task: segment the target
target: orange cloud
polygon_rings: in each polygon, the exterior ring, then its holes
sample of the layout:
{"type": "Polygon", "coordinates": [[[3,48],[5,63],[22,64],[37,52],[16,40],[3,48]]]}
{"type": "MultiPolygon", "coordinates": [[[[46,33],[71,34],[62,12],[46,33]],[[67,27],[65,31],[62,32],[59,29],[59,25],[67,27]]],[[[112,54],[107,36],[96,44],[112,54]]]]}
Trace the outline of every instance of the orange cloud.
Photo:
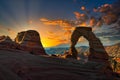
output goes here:
{"type": "Polygon", "coordinates": [[[63,27],[63,30],[74,30],[74,27],[63,27]]]}
{"type": "Polygon", "coordinates": [[[61,20],[62,19],[54,20],[49,20],[45,18],[41,18],[40,21],[44,23],[43,24],[47,25],[58,26],[66,27],[67,26],[74,26],[74,22],[73,21],[61,20]]]}
{"type": "Polygon", "coordinates": [[[65,39],[53,39],[51,40],[47,38],[42,38],[42,44],[44,44],[44,47],[48,47],[55,46],[68,43],[69,42],[65,39]]]}
{"type": "Polygon", "coordinates": [[[49,20],[45,18],[40,18],[40,21],[44,22],[49,20]]]}
{"type": "Polygon", "coordinates": [[[81,24],[84,23],[89,19],[87,15],[86,14],[82,14],[78,12],[74,12],[75,16],[78,21],[77,24],[81,24]]]}
{"type": "Polygon", "coordinates": [[[68,30],[63,34],[68,35],[72,33],[71,30],[68,30]]]}
{"type": "Polygon", "coordinates": [[[89,25],[92,27],[96,25],[97,21],[96,21],[95,17],[91,17],[90,22],[89,20],[89,25]]]}
{"type": "Polygon", "coordinates": [[[48,37],[49,42],[50,41],[54,43],[51,45],[57,46],[55,45],[60,45],[66,43],[68,43],[68,40],[66,39],[62,39],[62,37],[48,37]]]}
{"type": "MultiPolygon", "coordinates": [[[[68,41],[67,37],[63,36],[62,35],[65,35],[63,34],[64,32],[62,34],[62,32],[58,34],[54,32],[50,32],[52,31],[48,32],[48,37],[46,38],[50,41],[55,42],[53,43],[55,47],[57,45],[69,43],[69,39],[68,41]],[[60,35],[60,34],[61,34],[61,35],[60,35]]],[[[69,33],[66,33],[65,36],[67,34],[69,33]]]]}
{"type": "Polygon", "coordinates": [[[54,35],[55,33],[51,31],[46,32],[50,35],[54,35]]]}
{"type": "Polygon", "coordinates": [[[86,10],[85,6],[83,6],[82,5],[81,10],[86,10]]]}
{"type": "Polygon", "coordinates": [[[102,17],[103,21],[107,24],[108,24],[108,25],[117,21],[118,20],[118,16],[112,13],[108,13],[108,14],[102,17]]]}
{"type": "MultiPolygon", "coordinates": [[[[85,13],[75,12],[74,13],[76,20],[68,20],[58,19],[52,20],[45,18],[40,18],[40,20],[43,24],[47,25],[51,25],[47,27],[51,28],[50,27],[53,26],[54,26],[54,31],[51,29],[49,29],[53,32],[48,32],[48,35],[47,40],[50,42],[51,40],[51,43],[48,44],[54,43],[52,44],[57,45],[65,43],[69,43],[69,41],[71,34],[74,29],[73,27],[80,26],[85,26],[83,27],[87,26],[85,27],[91,26],[93,31],[94,31],[99,27],[105,24],[110,24],[114,23],[118,20],[119,16],[118,18],[118,13],[120,10],[120,9],[117,9],[117,12],[112,5],[108,4],[105,4],[100,7],[96,8],[93,9],[94,12],[99,12],[101,15],[100,16],[96,18],[96,16],[93,16],[93,17],[90,15],[88,15],[88,11],[89,12],[86,8],[85,6],[82,6],[80,9],[85,13]],[[58,27],[55,27],[56,26],[58,27]]],[[[80,38],[79,42],[80,41],[86,41],[85,38],[80,38]]]]}
{"type": "Polygon", "coordinates": [[[81,15],[79,12],[74,12],[76,19],[80,19],[81,15]]]}
{"type": "MultiPolygon", "coordinates": [[[[120,7],[118,6],[119,5],[115,6],[116,4],[113,5],[109,4],[105,4],[100,7],[96,8],[93,9],[94,12],[99,12],[103,15],[100,16],[102,20],[102,22],[108,25],[115,23],[119,20],[119,18],[120,14],[119,16],[120,11],[120,7]]],[[[100,23],[101,23],[101,22],[100,21],[100,23]]]]}
{"type": "Polygon", "coordinates": [[[108,11],[112,9],[112,5],[108,4],[105,4],[100,7],[99,8],[99,12],[104,12],[108,11]]]}
{"type": "Polygon", "coordinates": [[[103,25],[103,21],[101,20],[99,20],[96,24],[97,27],[101,27],[103,25]]]}

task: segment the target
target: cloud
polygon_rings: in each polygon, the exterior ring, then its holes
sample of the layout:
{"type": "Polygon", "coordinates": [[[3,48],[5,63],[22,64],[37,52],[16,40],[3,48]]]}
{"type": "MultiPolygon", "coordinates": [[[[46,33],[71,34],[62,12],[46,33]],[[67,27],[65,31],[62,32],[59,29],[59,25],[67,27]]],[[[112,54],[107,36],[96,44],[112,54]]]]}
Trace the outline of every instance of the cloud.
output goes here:
{"type": "Polygon", "coordinates": [[[89,22],[90,26],[95,26],[97,23],[96,19],[94,18],[96,17],[91,16],[93,17],[91,17],[89,22]]]}
{"type": "Polygon", "coordinates": [[[113,13],[108,13],[104,16],[102,16],[103,21],[107,24],[109,25],[114,23],[117,22],[118,18],[118,16],[113,13]]]}
{"type": "Polygon", "coordinates": [[[48,35],[48,40],[52,41],[51,40],[56,44],[59,45],[69,43],[68,39],[64,38],[60,35],[56,34],[52,32],[51,31],[48,35]]]}
{"type": "MultiPolygon", "coordinates": [[[[57,31],[51,32],[49,32],[49,38],[48,39],[54,40],[59,42],[63,40],[64,42],[65,40],[61,39],[60,40],[60,36],[58,40],[58,38],[55,38],[62,35],[63,35],[64,35],[66,40],[67,40],[71,38],[70,37],[70,36],[72,32],[74,29],[74,27],[73,27],[75,24],[75,22],[73,21],[64,20],[60,19],[55,20],[51,20],[45,19],[47,20],[41,19],[40,20],[44,23],[42,24],[53,26],[58,26],[60,28],[61,32],[60,33],[61,35],[58,35],[58,33],[53,33],[57,31]]],[[[67,42],[69,41],[65,41],[67,42]]]]}
{"type": "Polygon", "coordinates": [[[88,19],[88,15],[82,13],[76,12],[74,12],[76,18],[79,22],[79,24],[86,22],[89,18],[88,19]]]}
{"type": "Polygon", "coordinates": [[[85,6],[83,6],[82,5],[81,10],[86,10],[85,6]]]}
{"type": "Polygon", "coordinates": [[[49,20],[45,18],[40,18],[40,21],[45,22],[49,20]]]}
{"type": "Polygon", "coordinates": [[[107,24],[108,25],[116,23],[119,19],[120,17],[120,6],[119,8],[120,1],[117,1],[119,2],[111,5],[112,4],[105,4],[100,7],[99,7],[95,9],[94,7],[93,11],[96,12],[102,13],[101,14],[101,16],[100,16],[103,21],[103,23],[107,24]]]}
{"type": "MultiPolygon", "coordinates": [[[[42,24],[53,26],[55,26],[53,27],[57,26],[57,28],[61,29],[61,33],[64,33],[59,36],[57,33],[50,32],[51,36],[49,36],[49,39],[53,40],[60,43],[61,45],[63,40],[64,43],[68,43],[69,41],[67,40],[69,40],[72,33],[72,32],[76,26],[82,26],[86,27],[91,26],[94,32],[95,31],[99,32],[101,33],[96,33],[97,37],[99,37],[104,40],[101,41],[108,41],[106,42],[114,41],[118,39],[118,37],[115,37],[120,34],[120,6],[119,8],[120,1],[116,2],[118,3],[112,4],[105,4],[97,8],[95,8],[93,9],[94,13],[98,13],[97,17],[96,15],[95,17],[94,14],[89,14],[89,10],[84,6],[83,6],[79,9],[83,11],[81,12],[85,12],[83,13],[76,11],[77,12],[73,12],[75,16],[75,20],[54,19],[54,20],[49,19],[45,18],[41,18],[40,21],[44,23],[42,24]],[[65,38],[62,37],[63,34],[65,38]],[[101,28],[100,32],[99,29],[99,28],[101,28]],[[111,26],[112,23],[112,28],[111,26]]],[[[87,41],[83,38],[79,38],[81,39],[78,41],[82,42],[87,41]]]]}
{"type": "Polygon", "coordinates": [[[54,35],[55,33],[51,31],[46,32],[50,35],[54,35]]]}
{"type": "Polygon", "coordinates": [[[53,20],[49,20],[45,18],[41,18],[40,21],[44,23],[43,24],[47,25],[56,26],[67,27],[74,26],[76,24],[72,21],[65,20],[59,19],[53,20]]]}
{"type": "Polygon", "coordinates": [[[97,21],[95,26],[100,27],[103,25],[103,21],[100,17],[98,20],[99,21],[97,21]]]}

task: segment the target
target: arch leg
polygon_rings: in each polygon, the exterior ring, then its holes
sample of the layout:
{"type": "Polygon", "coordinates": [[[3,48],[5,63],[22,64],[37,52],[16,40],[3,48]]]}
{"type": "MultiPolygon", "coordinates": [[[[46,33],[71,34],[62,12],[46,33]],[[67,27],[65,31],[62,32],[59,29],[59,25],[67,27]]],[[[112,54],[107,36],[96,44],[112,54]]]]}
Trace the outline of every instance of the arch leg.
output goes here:
{"type": "Polygon", "coordinates": [[[77,51],[75,47],[75,46],[78,41],[80,36],[81,36],[79,32],[75,30],[72,35],[71,38],[71,45],[69,50],[70,56],[71,54],[73,58],[77,59],[78,52],[77,51]]]}

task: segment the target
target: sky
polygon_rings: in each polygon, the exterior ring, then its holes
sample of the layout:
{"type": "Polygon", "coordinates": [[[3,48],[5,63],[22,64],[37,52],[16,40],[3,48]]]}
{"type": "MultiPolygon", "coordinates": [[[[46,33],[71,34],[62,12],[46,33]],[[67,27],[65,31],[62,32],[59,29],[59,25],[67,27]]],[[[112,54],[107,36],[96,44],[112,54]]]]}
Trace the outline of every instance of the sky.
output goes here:
{"type": "MultiPolygon", "coordinates": [[[[76,26],[81,26],[92,27],[93,31],[97,37],[101,40],[104,45],[112,45],[120,42],[120,9],[119,5],[120,1],[118,0],[0,0],[0,35],[7,35],[11,37],[14,40],[18,32],[29,30],[35,30],[39,32],[43,46],[46,47],[54,47],[52,46],[61,47],[65,47],[70,45],[70,37],[76,26]]],[[[77,46],[87,46],[88,44],[88,42],[85,38],[81,37],[78,42],[77,46]]]]}

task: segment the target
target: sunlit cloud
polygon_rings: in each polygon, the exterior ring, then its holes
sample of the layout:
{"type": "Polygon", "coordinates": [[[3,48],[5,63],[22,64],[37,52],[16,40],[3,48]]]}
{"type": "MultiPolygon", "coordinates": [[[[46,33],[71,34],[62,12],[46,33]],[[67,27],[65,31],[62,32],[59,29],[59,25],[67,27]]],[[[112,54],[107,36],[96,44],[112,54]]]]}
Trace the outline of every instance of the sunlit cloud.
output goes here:
{"type": "Polygon", "coordinates": [[[79,24],[86,22],[89,18],[88,19],[88,15],[82,13],[76,12],[74,12],[76,18],[79,22],[79,24]]]}
{"type": "Polygon", "coordinates": [[[90,26],[95,26],[97,22],[95,18],[96,17],[91,17],[89,22],[90,26]]]}
{"type": "Polygon", "coordinates": [[[44,18],[40,18],[40,21],[44,22],[49,21],[48,19],[44,18]]]}
{"type": "MultiPolygon", "coordinates": [[[[57,34],[56,31],[51,32],[48,34],[52,34],[47,38],[50,40],[52,40],[57,43],[58,42],[59,42],[58,45],[63,43],[69,43],[70,37],[72,33],[72,32],[75,28],[75,27],[79,26],[86,27],[92,27],[93,32],[94,31],[98,31],[99,33],[99,28],[103,27],[103,28],[107,27],[103,25],[107,24],[108,25],[113,24],[120,21],[118,21],[119,19],[119,14],[118,16],[119,10],[118,6],[119,7],[118,5],[117,8],[118,11],[115,10],[115,6],[110,4],[105,4],[97,8],[95,8],[93,9],[94,13],[98,13],[98,12],[102,15],[98,15],[100,16],[96,18],[96,16],[92,15],[89,14],[89,10],[84,6],[83,6],[79,9],[83,11],[83,13],[81,12],[75,11],[77,12],[73,12],[75,16],[76,20],[72,20],[56,19],[53,20],[45,18],[40,18],[40,21],[45,25],[52,26],[50,27],[54,26],[59,27],[60,30],[61,28],[60,32],[61,30],[60,34],[61,33],[61,35],[57,34]],[[61,36],[62,35],[66,36],[65,37],[64,39],[62,36],[61,36]]],[[[102,40],[102,42],[110,43],[110,38],[106,38],[101,35],[101,36],[97,36],[102,40]]],[[[87,40],[83,37],[82,36],[79,40],[79,42],[86,42],[87,40]]],[[[104,30],[103,29],[100,30],[103,30],[104,33],[104,31],[107,33],[109,33],[107,35],[111,33],[111,32],[106,31],[105,30],[109,30],[111,30],[107,28],[104,30]]],[[[100,31],[100,35],[102,32],[102,31],[100,31]]],[[[75,1],[76,3],[76,0],[75,1]]]]}
{"type": "Polygon", "coordinates": [[[120,13],[120,9],[119,5],[117,5],[120,3],[120,1],[118,1],[118,4],[112,4],[113,5],[109,4],[105,4],[97,8],[94,8],[93,11],[95,12],[99,12],[103,15],[100,16],[103,21],[103,23],[110,25],[111,24],[116,23],[119,19],[120,14],[118,13],[120,13]]]}
{"type": "MultiPolygon", "coordinates": [[[[82,4],[83,3],[87,1],[88,0],[72,0],[76,3],[80,3],[80,7],[77,8],[79,9],[78,11],[74,11],[75,9],[70,14],[70,16],[67,15],[67,16],[63,14],[59,13],[62,15],[53,14],[55,13],[53,12],[57,10],[52,9],[52,12],[50,8],[50,13],[48,9],[41,11],[46,7],[41,6],[40,3],[44,4],[39,0],[35,1],[34,0],[30,0],[29,5],[26,6],[27,3],[24,2],[27,2],[23,0],[18,1],[12,0],[14,1],[10,1],[8,0],[7,2],[5,1],[3,5],[6,5],[7,3],[6,9],[1,4],[1,10],[2,8],[3,7],[3,10],[1,11],[1,15],[3,19],[3,24],[5,24],[4,26],[0,26],[0,34],[10,35],[13,39],[14,39],[17,33],[18,32],[26,30],[30,30],[30,29],[38,31],[40,34],[41,39],[44,46],[46,47],[50,46],[49,47],[63,44],[70,43],[70,38],[72,33],[75,28],[76,27],[80,26],[85,27],[92,27],[92,31],[96,31],[104,34],[99,34],[98,38],[99,37],[102,36],[101,40],[102,39],[104,40],[103,42],[108,40],[109,41],[113,41],[118,38],[118,36],[113,38],[114,37],[108,37],[109,34],[117,34],[111,36],[115,36],[120,34],[120,28],[119,26],[115,26],[111,29],[108,29],[112,27],[106,25],[115,24],[117,24],[116,23],[120,25],[120,11],[119,2],[115,4],[105,4],[94,9],[90,11],[86,5],[82,4]],[[101,15],[97,15],[97,17],[93,14],[91,13],[99,14],[101,15]],[[99,31],[100,30],[96,30],[100,28],[104,28],[99,31]],[[68,17],[71,19],[66,19],[68,17]],[[108,27],[106,30],[105,27],[108,27]],[[105,32],[107,33],[102,33],[105,32]],[[107,35],[105,36],[102,35],[107,35]],[[19,7],[16,7],[17,6],[19,7]],[[21,15],[18,15],[19,14],[21,15]],[[114,33],[115,32],[117,33],[114,33]]],[[[85,39],[81,37],[79,40],[79,42],[83,42],[87,41],[85,39]]],[[[66,10],[68,12],[65,12],[66,13],[69,12],[70,11],[66,10]]],[[[59,9],[58,11],[60,11],[59,9]]],[[[63,12],[64,14],[64,10],[63,12]]]]}
{"type": "Polygon", "coordinates": [[[45,18],[40,18],[40,21],[44,23],[42,24],[55,26],[67,27],[74,26],[76,24],[72,21],[59,19],[55,20],[49,20],[45,18]]]}

